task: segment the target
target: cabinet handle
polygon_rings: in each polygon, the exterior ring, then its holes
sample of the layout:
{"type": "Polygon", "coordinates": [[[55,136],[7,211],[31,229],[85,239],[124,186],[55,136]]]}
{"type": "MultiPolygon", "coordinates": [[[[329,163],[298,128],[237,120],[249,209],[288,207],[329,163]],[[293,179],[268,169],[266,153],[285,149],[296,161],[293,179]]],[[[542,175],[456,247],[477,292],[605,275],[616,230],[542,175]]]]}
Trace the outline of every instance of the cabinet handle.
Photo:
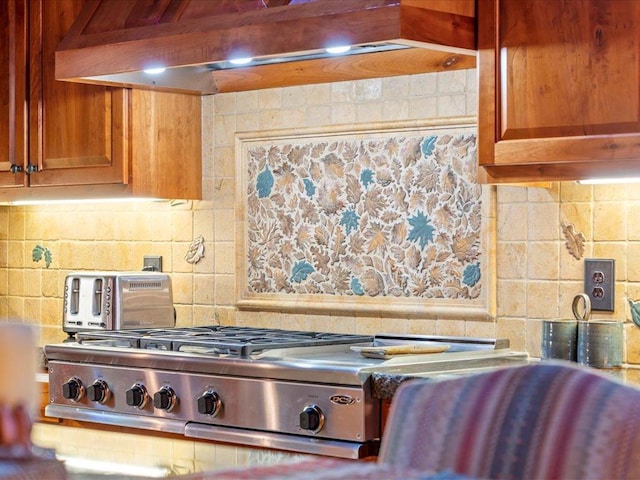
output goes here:
{"type": "Polygon", "coordinates": [[[32,164],[28,164],[26,167],[26,173],[30,175],[30,174],[35,173],[39,170],[38,169],[37,165],[32,164]]]}
{"type": "Polygon", "coordinates": [[[21,165],[13,164],[12,163],[10,167],[10,171],[12,174],[16,174],[22,172],[23,169],[21,165]]]}

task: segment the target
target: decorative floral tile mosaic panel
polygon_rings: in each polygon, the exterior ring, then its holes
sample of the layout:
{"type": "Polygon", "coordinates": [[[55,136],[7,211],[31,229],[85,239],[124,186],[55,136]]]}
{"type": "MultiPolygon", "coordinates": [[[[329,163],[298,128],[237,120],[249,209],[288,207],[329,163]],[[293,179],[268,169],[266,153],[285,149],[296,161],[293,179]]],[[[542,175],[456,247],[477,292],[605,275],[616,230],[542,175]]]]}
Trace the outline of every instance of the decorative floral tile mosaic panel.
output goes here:
{"type": "Polygon", "coordinates": [[[468,301],[481,297],[483,286],[483,254],[482,189],[476,182],[476,131],[468,129],[381,132],[377,135],[345,135],[297,139],[290,138],[270,143],[248,142],[244,151],[244,230],[243,295],[301,295],[320,300],[333,298],[361,300],[410,299],[415,302],[433,299],[468,301]]]}

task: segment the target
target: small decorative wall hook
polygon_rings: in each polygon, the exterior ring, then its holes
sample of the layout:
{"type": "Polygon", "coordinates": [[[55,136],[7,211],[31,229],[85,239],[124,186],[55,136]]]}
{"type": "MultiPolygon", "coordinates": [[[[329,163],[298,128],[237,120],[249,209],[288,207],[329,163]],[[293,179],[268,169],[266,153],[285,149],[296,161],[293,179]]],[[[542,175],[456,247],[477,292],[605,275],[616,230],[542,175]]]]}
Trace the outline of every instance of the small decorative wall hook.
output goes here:
{"type": "Polygon", "coordinates": [[[205,247],[204,244],[204,236],[200,235],[195,237],[190,246],[184,258],[188,263],[193,264],[197,264],[204,256],[205,247]]]}

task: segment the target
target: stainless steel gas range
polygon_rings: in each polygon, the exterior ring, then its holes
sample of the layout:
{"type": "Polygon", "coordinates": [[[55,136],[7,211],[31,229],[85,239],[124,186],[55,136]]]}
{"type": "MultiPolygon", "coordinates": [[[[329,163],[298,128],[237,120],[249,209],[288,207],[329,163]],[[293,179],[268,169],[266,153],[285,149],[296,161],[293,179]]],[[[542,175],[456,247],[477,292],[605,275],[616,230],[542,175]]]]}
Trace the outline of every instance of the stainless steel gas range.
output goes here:
{"type": "Polygon", "coordinates": [[[243,445],[350,458],[360,458],[376,454],[381,434],[381,400],[372,396],[372,373],[418,374],[434,378],[527,361],[526,354],[511,353],[507,341],[453,337],[379,335],[369,336],[240,327],[210,326],[206,327],[130,330],[78,333],[78,341],[44,346],[48,362],[50,401],[44,412],[52,417],[176,433],[189,437],[243,445]],[[447,350],[441,353],[402,353],[409,348],[413,351],[447,350]]]}

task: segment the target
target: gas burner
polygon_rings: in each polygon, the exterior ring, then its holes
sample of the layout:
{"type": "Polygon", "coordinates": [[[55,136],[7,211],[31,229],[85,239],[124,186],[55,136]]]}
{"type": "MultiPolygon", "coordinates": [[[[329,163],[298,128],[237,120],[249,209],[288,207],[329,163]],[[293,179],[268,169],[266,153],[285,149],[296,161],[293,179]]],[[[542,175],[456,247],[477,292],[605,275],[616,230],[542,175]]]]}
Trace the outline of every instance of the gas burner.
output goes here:
{"type": "Polygon", "coordinates": [[[78,332],[78,343],[125,348],[196,353],[208,355],[247,358],[273,349],[367,343],[374,341],[372,336],[342,334],[336,333],[300,331],[261,328],[222,326],[202,326],[204,327],[161,329],[147,329],[89,332],[78,332]]]}

